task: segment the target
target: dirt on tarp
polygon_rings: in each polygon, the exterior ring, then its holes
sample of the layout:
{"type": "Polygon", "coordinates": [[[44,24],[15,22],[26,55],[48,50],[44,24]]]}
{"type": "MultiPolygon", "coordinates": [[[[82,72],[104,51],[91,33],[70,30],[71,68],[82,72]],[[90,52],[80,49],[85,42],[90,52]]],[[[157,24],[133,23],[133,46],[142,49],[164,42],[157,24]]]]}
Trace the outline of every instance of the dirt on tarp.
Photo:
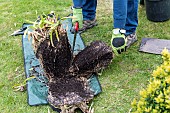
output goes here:
{"type": "Polygon", "coordinates": [[[51,92],[48,97],[50,103],[54,103],[54,105],[75,105],[82,102],[87,102],[93,98],[94,97],[94,93],[91,91],[89,85],[88,87],[87,79],[83,78],[67,77],[62,77],[64,78],[59,78],[54,82],[49,83],[49,92],[51,92]]]}
{"type": "MultiPolygon", "coordinates": [[[[33,44],[34,50],[34,51],[42,66],[46,76],[47,76],[49,83],[48,82],[49,91],[48,100],[50,104],[56,107],[61,108],[65,105],[74,105],[82,108],[84,112],[87,111],[88,107],[82,107],[83,103],[88,103],[94,97],[94,93],[90,88],[87,79],[93,74],[91,73],[97,72],[104,68],[108,66],[112,60],[113,56],[112,49],[103,42],[101,41],[97,41],[93,42],[83,50],[78,53],[77,55],[73,56],[72,55],[71,47],[69,41],[68,42],[67,32],[59,25],[57,28],[58,35],[59,39],[58,40],[54,31],[52,35],[53,45],[50,39],[50,36],[47,35],[47,37],[41,39],[37,44],[33,44]]],[[[45,32],[48,33],[48,29],[46,29],[45,32]]]]}

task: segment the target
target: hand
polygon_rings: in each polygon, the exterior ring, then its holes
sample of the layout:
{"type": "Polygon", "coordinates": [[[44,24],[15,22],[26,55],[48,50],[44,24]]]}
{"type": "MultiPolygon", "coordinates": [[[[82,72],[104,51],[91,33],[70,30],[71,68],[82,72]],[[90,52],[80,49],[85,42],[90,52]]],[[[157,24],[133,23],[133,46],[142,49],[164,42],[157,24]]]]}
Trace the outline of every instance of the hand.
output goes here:
{"type": "Polygon", "coordinates": [[[83,26],[83,21],[82,8],[73,8],[73,17],[72,21],[73,25],[77,22],[79,23],[79,28],[82,28],[83,26]]]}
{"type": "Polygon", "coordinates": [[[125,34],[126,31],[125,30],[115,29],[114,28],[111,41],[111,45],[113,50],[116,55],[121,54],[121,52],[127,51],[126,50],[127,39],[126,39],[124,34],[125,34]]]}

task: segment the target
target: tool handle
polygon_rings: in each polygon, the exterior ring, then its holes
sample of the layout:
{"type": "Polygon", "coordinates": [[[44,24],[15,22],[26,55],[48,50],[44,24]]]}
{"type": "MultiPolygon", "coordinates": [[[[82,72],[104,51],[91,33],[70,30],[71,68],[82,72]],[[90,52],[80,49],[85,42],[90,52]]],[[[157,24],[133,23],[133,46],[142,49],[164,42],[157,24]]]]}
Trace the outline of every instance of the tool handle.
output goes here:
{"type": "Polygon", "coordinates": [[[74,50],[76,39],[77,33],[79,28],[79,24],[80,23],[76,22],[74,28],[75,30],[74,35],[73,44],[72,55],[73,57],[74,50]]]}
{"type": "Polygon", "coordinates": [[[75,24],[75,29],[74,27],[76,33],[77,31],[78,33],[79,27],[79,23],[77,21],[75,24]]]}

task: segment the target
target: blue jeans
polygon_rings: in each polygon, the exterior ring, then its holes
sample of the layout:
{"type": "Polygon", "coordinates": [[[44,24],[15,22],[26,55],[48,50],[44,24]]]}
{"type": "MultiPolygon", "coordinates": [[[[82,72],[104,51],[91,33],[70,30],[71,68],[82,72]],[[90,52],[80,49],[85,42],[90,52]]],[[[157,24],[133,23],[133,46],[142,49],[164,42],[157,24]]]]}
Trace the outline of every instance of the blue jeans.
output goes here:
{"type": "Polygon", "coordinates": [[[94,20],[96,16],[96,10],[97,4],[97,0],[73,0],[73,2],[74,6],[72,7],[77,8],[82,8],[83,18],[83,20],[94,20]]]}
{"type": "Polygon", "coordinates": [[[114,28],[121,28],[126,30],[126,35],[133,34],[131,33],[135,32],[138,25],[138,0],[114,0],[113,13],[114,11],[113,19],[114,17],[114,22],[113,24],[114,28]]]}

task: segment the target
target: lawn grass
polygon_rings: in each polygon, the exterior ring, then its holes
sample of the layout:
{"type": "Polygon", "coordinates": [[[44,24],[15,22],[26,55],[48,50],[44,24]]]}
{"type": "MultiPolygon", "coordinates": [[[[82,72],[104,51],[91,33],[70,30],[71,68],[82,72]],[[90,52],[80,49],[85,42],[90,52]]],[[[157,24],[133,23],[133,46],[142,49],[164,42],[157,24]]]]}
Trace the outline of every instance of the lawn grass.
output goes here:
{"type": "MultiPolygon", "coordinates": [[[[12,88],[13,84],[21,83],[25,78],[23,57],[22,50],[21,36],[13,37],[9,36],[14,30],[19,29],[26,20],[30,20],[34,21],[38,15],[49,12],[52,10],[56,11],[62,16],[67,16],[71,12],[70,7],[72,4],[72,0],[51,0],[47,2],[46,0],[36,0],[32,1],[26,0],[0,0],[0,14],[1,12],[0,21],[0,75],[0,113],[47,113],[49,108],[52,113],[54,112],[50,109],[48,105],[36,106],[32,106],[32,107],[27,104],[27,92],[14,92],[12,88]]],[[[109,67],[103,71],[102,75],[99,76],[99,80],[102,86],[103,92],[94,98],[93,102],[94,102],[95,113],[127,113],[130,108],[130,104],[133,98],[138,98],[138,94],[140,89],[145,88],[151,74],[154,69],[161,64],[162,60],[160,55],[149,54],[138,52],[139,46],[140,46],[141,38],[146,37],[153,37],[163,39],[170,39],[170,21],[163,22],[159,23],[155,23],[147,20],[144,7],[139,7],[139,25],[137,31],[138,38],[138,42],[128,49],[127,51],[120,55],[115,57],[109,67]]],[[[83,39],[87,45],[94,40],[101,40],[105,42],[109,45],[112,31],[112,6],[110,0],[106,0],[103,2],[102,0],[98,0],[97,14],[98,26],[95,27],[82,34],[83,39]]]]}

